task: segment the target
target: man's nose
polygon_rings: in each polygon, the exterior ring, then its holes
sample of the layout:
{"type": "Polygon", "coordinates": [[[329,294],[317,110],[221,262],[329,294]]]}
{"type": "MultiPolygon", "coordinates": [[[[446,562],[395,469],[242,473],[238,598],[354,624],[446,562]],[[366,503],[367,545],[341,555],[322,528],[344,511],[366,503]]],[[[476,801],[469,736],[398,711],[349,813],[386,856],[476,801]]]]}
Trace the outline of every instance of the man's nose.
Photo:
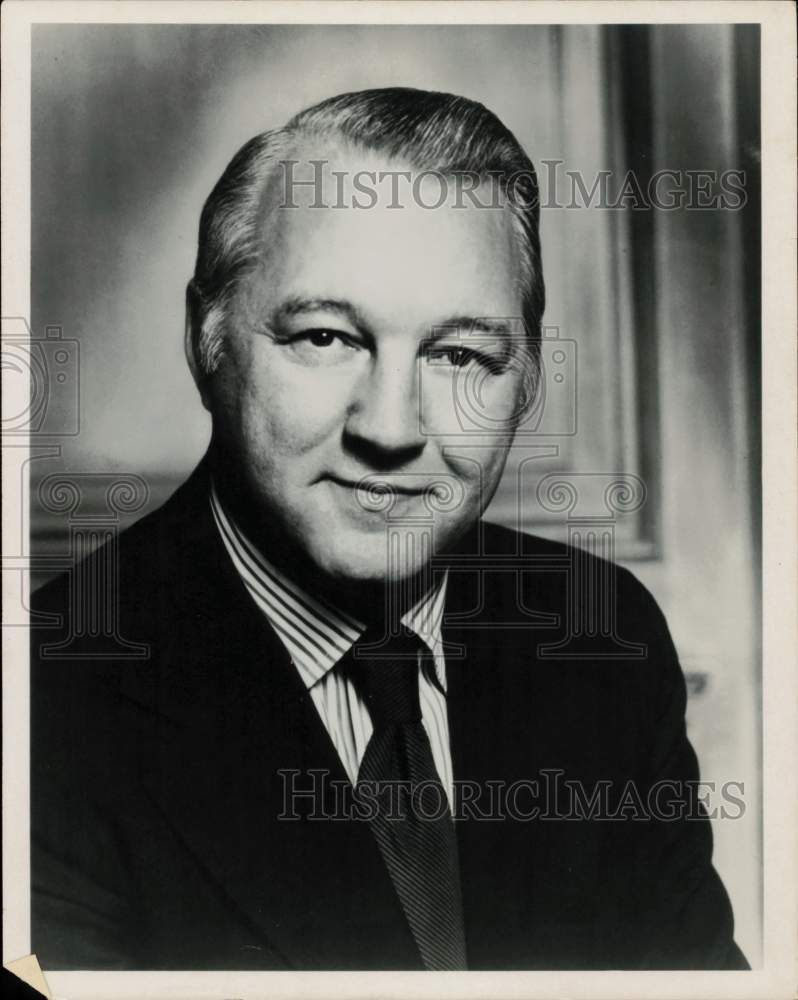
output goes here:
{"type": "Polygon", "coordinates": [[[344,430],[345,445],[369,466],[377,469],[402,465],[417,457],[423,449],[426,441],[423,431],[419,400],[418,360],[415,356],[411,358],[377,358],[355,387],[344,430]]]}

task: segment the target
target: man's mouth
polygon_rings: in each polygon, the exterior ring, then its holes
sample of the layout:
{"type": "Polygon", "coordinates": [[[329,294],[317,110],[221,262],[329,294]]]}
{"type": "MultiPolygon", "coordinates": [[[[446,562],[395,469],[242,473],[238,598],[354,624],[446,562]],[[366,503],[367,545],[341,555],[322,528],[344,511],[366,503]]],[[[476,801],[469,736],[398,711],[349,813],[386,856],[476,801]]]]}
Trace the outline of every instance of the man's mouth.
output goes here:
{"type": "Polygon", "coordinates": [[[435,479],[428,475],[415,474],[384,476],[377,474],[370,474],[357,479],[333,475],[326,478],[342,490],[358,515],[376,516],[381,519],[393,511],[394,515],[407,507],[408,513],[420,506],[424,508],[424,516],[428,517],[442,511],[448,510],[455,495],[451,485],[441,479],[435,479]]]}
{"type": "Polygon", "coordinates": [[[348,489],[359,494],[365,494],[376,497],[407,496],[438,496],[443,488],[443,484],[433,480],[417,486],[413,481],[419,477],[410,476],[398,480],[380,476],[375,474],[370,474],[359,479],[347,479],[336,476],[328,476],[330,480],[340,486],[348,489]]]}

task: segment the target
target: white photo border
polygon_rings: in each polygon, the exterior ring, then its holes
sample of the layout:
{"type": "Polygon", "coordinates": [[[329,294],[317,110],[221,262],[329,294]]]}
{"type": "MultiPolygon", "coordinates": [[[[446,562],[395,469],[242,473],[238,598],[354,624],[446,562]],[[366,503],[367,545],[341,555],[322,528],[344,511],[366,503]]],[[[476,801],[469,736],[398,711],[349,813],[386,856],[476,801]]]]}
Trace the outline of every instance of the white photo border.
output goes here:
{"type": "MultiPolygon", "coordinates": [[[[30,107],[31,25],[38,23],[359,23],[390,24],[757,23],[761,24],[763,293],[762,337],[763,633],[763,727],[764,907],[762,968],[746,972],[369,973],[65,972],[46,974],[52,997],[89,998],[345,997],[424,998],[430,997],[713,998],[775,1000],[794,996],[798,973],[798,895],[794,777],[798,756],[798,717],[796,693],[796,328],[796,121],[794,4],[786,2],[675,0],[666,4],[640,0],[585,2],[480,2],[246,2],[94,2],[9,0],[2,8],[2,56],[5,73],[2,100],[2,317],[30,317],[30,107]]],[[[29,843],[28,646],[25,628],[3,627],[3,799],[4,965],[28,955],[30,948],[30,847],[29,843]]],[[[8,463],[3,461],[3,506],[4,570],[11,540],[27,536],[27,500],[9,488],[8,463]]],[[[3,623],[17,621],[19,597],[4,571],[3,623]]],[[[11,412],[21,412],[28,400],[7,399],[11,412]]]]}

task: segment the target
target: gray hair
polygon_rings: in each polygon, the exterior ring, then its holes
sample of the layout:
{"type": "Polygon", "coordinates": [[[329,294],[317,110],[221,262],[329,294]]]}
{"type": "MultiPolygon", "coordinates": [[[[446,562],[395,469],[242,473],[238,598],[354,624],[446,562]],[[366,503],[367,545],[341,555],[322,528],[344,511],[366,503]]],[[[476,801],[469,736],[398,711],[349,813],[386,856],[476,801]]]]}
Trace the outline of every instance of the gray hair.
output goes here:
{"type": "Polygon", "coordinates": [[[539,362],[540,326],[545,304],[540,248],[538,187],[534,167],[517,140],[495,115],[478,102],[454,95],[404,88],[387,88],[343,94],[326,100],[297,114],[284,128],[264,132],[251,139],[237,152],[207,199],[201,215],[195,273],[186,290],[189,319],[198,348],[200,368],[206,376],[214,372],[223,356],[226,318],[240,280],[258,264],[263,238],[258,225],[264,190],[275,174],[279,159],[299,137],[335,137],[425,171],[448,175],[465,173],[493,179],[507,196],[521,257],[523,320],[536,366],[539,362]]]}

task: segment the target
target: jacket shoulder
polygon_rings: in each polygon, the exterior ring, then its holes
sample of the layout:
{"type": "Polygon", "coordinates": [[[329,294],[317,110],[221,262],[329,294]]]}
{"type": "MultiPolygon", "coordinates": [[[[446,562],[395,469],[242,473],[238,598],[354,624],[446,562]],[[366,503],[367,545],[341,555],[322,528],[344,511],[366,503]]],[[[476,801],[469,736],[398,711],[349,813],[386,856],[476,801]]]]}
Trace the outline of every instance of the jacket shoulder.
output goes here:
{"type": "Polygon", "coordinates": [[[76,585],[91,588],[103,580],[107,593],[94,595],[104,601],[113,595],[110,591],[125,593],[135,589],[139,591],[139,599],[144,600],[147,594],[158,592],[162,580],[172,575],[175,562],[181,560],[181,550],[196,549],[203,539],[190,537],[207,531],[206,523],[211,517],[203,469],[201,465],[188,480],[181,485],[163,505],[146,515],[36,590],[31,596],[31,610],[34,616],[55,614],[66,609],[70,596],[70,589],[76,585]]]}
{"type": "Polygon", "coordinates": [[[518,568],[531,583],[538,574],[549,574],[548,579],[552,582],[556,573],[573,582],[577,576],[594,592],[611,588],[622,600],[627,611],[634,607],[641,613],[661,615],[657,602],[649,590],[631,570],[612,559],[567,543],[485,521],[482,525],[482,542],[480,551],[484,554],[487,567],[492,565],[492,557],[496,557],[495,566],[501,566],[500,560],[517,559],[518,568]]]}

